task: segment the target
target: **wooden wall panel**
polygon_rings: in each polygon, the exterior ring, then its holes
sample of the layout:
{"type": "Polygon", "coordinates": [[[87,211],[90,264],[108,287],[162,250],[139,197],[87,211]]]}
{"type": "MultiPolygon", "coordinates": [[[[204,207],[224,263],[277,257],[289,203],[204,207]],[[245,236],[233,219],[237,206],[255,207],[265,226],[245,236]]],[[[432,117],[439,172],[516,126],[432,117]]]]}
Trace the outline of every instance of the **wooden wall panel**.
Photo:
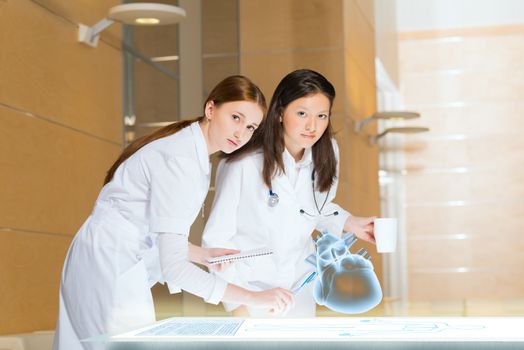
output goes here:
{"type": "MultiPolygon", "coordinates": [[[[343,146],[348,162],[347,168],[343,169],[346,173],[350,185],[352,189],[349,194],[350,198],[354,196],[356,192],[360,192],[360,195],[368,195],[369,200],[374,204],[372,211],[367,214],[361,213],[361,215],[380,215],[379,187],[378,186],[378,158],[379,150],[377,146],[372,146],[368,143],[367,134],[356,134],[352,131],[353,123],[349,122],[347,126],[351,137],[348,138],[343,146]]],[[[346,113],[353,119],[363,119],[376,111],[376,106],[375,83],[374,76],[369,76],[352,57],[352,55],[347,54],[345,63],[346,75],[346,98],[348,102],[346,113]]],[[[372,125],[365,131],[371,134],[376,133],[376,125],[372,125]]],[[[358,205],[357,200],[353,204],[358,205]]]]}
{"type": "Polygon", "coordinates": [[[0,231],[0,308],[2,312],[0,323],[1,334],[28,332],[45,329],[54,329],[56,324],[56,318],[58,307],[58,296],[60,275],[64,258],[71,241],[71,237],[58,235],[47,235],[18,231],[12,231],[8,232],[0,231]]]}
{"type": "MultiPolygon", "coordinates": [[[[123,2],[116,0],[95,1],[87,0],[65,1],[59,0],[22,0],[21,2],[33,2],[41,6],[46,11],[51,12],[59,17],[67,19],[69,21],[76,23],[83,23],[87,25],[92,25],[108,15],[109,9],[113,6],[118,5],[123,2]]],[[[114,26],[114,28],[118,29],[118,26],[114,26]]]]}
{"type": "Polygon", "coordinates": [[[202,0],[202,34],[203,72],[204,100],[215,85],[224,78],[230,75],[239,74],[239,15],[238,8],[239,4],[237,0],[227,0],[218,2],[213,0],[202,0]]]}
{"type": "Polygon", "coordinates": [[[120,145],[109,143],[36,118],[32,118],[15,111],[0,107],[0,147],[2,155],[2,171],[0,175],[0,182],[4,184],[0,204],[0,226],[36,231],[73,235],[90,212],[98,193],[102,186],[105,173],[120,152],[120,145]]]}
{"type": "Polygon", "coordinates": [[[54,329],[58,310],[59,278],[66,252],[72,237],[91,210],[102,184],[104,174],[121,150],[122,136],[122,89],[120,39],[120,24],[104,33],[96,49],[77,43],[77,23],[81,21],[91,25],[106,16],[110,7],[120,1],[94,1],[18,0],[0,2],[0,125],[0,175],[1,191],[0,212],[0,308],[2,315],[0,322],[0,334],[25,332],[54,329]]]}
{"type": "MultiPolygon", "coordinates": [[[[133,66],[133,74],[134,82],[133,91],[135,100],[134,103],[134,113],[137,117],[138,123],[176,121],[178,118],[178,112],[180,105],[180,91],[175,79],[145,63],[140,61],[136,61],[133,66]]],[[[163,65],[175,73],[178,69],[176,62],[164,62],[163,65]]],[[[147,134],[154,129],[148,129],[147,134]]]]}
{"type": "MultiPolygon", "coordinates": [[[[375,82],[374,75],[372,76],[367,75],[365,70],[362,69],[357,62],[351,55],[347,54],[345,57],[345,92],[351,103],[346,104],[346,113],[353,119],[360,120],[365,118],[376,111],[376,98],[375,94],[370,94],[368,89],[375,89],[375,82]]],[[[376,124],[374,123],[365,129],[369,133],[373,133],[376,129],[376,124]]],[[[357,136],[362,138],[362,134],[357,136]]]]}
{"type": "Polygon", "coordinates": [[[277,0],[261,1],[250,1],[240,0],[240,48],[243,53],[262,54],[270,52],[278,52],[299,49],[308,50],[316,50],[326,48],[341,48],[343,44],[343,38],[341,34],[343,30],[341,13],[342,1],[302,0],[293,0],[281,1],[277,0]]]}
{"type": "MultiPolygon", "coordinates": [[[[345,32],[345,42],[346,52],[356,64],[366,77],[374,82],[375,80],[375,31],[372,22],[363,14],[371,10],[367,7],[363,10],[359,1],[344,1],[344,15],[346,27],[345,32]]],[[[372,4],[372,0],[367,2],[372,4]]]]}
{"type": "Polygon", "coordinates": [[[287,74],[296,69],[307,68],[315,70],[326,76],[335,87],[337,94],[333,108],[333,113],[338,113],[343,112],[344,105],[343,90],[344,75],[342,74],[343,58],[339,50],[328,50],[317,52],[289,52],[274,54],[266,54],[264,53],[255,55],[247,54],[241,56],[241,65],[242,73],[248,76],[261,88],[269,102],[274,90],[281,79],[287,74]],[[261,69],[261,67],[273,67],[271,70],[261,69]]]}
{"type": "Polygon", "coordinates": [[[236,40],[239,34],[238,31],[239,20],[238,15],[238,0],[224,0],[220,1],[210,0],[202,0],[202,51],[204,55],[215,54],[219,55],[224,54],[238,54],[238,49],[239,42],[236,40]]]}
{"type": "MultiPolygon", "coordinates": [[[[376,12],[382,11],[380,10],[382,9],[378,8],[376,1],[362,0],[355,0],[355,4],[356,4],[360,12],[362,17],[367,21],[369,26],[375,30],[376,30],[376,12]]],[[[391,1],[394,2],[395,0],[391,1]]]]}
{"type": "Polygon", "coordinates": [[[226,77],[232,75],[239,74],[239,67],[238,56],[225,56],[227,57],[205,58],[203,60],[203,72],[204,80],[203,84],[204,88],[204,100],[205,100],[213,88],[222,80],[226,77]]]}
{"type": "Polygon", "coordinates": [[[121,140],[121,106],[120,102],[122,94],[120,51],[103,43],[95,49],[76,42],[77,27],[30,1],[9,1],[1,11],[0,30],[3,34],[6,42],[2,44],[2,63],[0,67],[0,75],[2,79],[0,86],[0,102],[41,116],[53,121],[117,142],[121,140]]]}

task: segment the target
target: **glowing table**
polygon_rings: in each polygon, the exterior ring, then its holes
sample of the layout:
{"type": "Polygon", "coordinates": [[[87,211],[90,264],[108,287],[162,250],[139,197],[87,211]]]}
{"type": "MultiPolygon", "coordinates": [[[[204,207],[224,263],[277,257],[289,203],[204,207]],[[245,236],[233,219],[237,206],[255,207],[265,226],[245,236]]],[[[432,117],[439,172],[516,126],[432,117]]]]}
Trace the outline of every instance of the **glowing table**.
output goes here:
{"type": "Polygon", "coordinates": [[[253,319],[231,318],[195,318],[181,317],[167,319],[133,331],[116,335],[94,338],[87,341],[105,341],[107,349],[244,349],[328,349],[332,350],[341,349],[524,349],[524,317],[501,318],[445,317],[437,318],[409,317],[405,318],[389,317],[365,318],[350,317],[295,319],[253,319]]]}

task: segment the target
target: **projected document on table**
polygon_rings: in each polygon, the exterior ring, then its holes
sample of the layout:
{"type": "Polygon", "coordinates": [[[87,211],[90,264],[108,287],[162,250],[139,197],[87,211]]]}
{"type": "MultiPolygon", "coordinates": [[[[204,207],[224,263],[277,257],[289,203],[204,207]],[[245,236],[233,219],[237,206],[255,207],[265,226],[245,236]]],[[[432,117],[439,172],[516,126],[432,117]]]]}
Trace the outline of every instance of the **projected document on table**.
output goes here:
{"type": "Polygon", "coordinates": [[[129,339],[154,341],[200,339],[253,340],[265,340],[292,339],[296,340],[319,339],[333,340],[344,339],[367,340],[416,340],[497,341],[524,341],[522,329],[524,318],[392,318],[321,318],[299,319],[250,319],[228,318],[187,318],[182,317],[168,319],[140,329],[111,337],[114,341],[129,339]]]}

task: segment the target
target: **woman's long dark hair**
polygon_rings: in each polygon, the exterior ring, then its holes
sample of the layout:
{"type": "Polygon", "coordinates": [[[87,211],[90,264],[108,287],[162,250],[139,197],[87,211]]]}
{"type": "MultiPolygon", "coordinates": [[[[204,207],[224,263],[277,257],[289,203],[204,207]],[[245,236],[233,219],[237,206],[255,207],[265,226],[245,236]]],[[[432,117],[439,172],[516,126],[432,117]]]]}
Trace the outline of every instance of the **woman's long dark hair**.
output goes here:
{"type": "MultiPolygon", "coordinates": [[[[267,109],[266,101],[264,95],[258,87],[246,77],[239,75],[235,75],[227,78],[218,83],[210,93],[204,104],[204,109],[208,102],[213,101],[215,106],[218,107],[223,103],[239,101],[248,101],[257,103],[265,113],[267,109]]],[[[205,118],[202,116],[194,119],[178,121],[159,129],[148,135],[143,136],[137,139],[127,146],[116,161],[107,172],[104,182],[104,185],[111,181],[117,169],[120,165],[137,151],[149,143],[155,140],[174,134],[184,128],[197,121],[202,122],[205,118]]]]}
{"type": "MultiPolygon", "coordinates": [[[[264,153],[263,179],[266,185],[271,189],[271,179],[276,175],[285,172],[282,155],[285,148],[284,131],[280,119],[283,115],[285,110],[290,103],[300,98],[313,95],[320,92],[330,100],[330,115],[335,95],[335,90],[332,84],[323,76],[319,73],[308,69],[302,69],[291,72],[283,78],[277,87],[270,102],[269,109],[265,120],[256,131],[251,140],[243,148],[225,156],[230,161],[240,158],[246,154],[262,148],[264,153]]],[[[335,180],[337,163],[331,139],[334,137],[330,120],[327,129],[316,143],[312,146],[312,153],[318,190],[323,192],[328,190],[335,180]]]]}

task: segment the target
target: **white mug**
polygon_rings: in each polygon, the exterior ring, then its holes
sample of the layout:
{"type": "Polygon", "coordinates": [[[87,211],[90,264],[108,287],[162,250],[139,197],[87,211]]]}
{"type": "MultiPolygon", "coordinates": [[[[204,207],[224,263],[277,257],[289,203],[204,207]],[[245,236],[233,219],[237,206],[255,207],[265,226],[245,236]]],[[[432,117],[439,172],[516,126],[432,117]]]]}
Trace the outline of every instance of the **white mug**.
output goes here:
{"type": "Polygon", "coordinates": [[[390,253],[396,251],[397,233],[397,218],[376,218],[374,221],[374,234],[376,242],[377,252],[382,253],[390,253]]]}

